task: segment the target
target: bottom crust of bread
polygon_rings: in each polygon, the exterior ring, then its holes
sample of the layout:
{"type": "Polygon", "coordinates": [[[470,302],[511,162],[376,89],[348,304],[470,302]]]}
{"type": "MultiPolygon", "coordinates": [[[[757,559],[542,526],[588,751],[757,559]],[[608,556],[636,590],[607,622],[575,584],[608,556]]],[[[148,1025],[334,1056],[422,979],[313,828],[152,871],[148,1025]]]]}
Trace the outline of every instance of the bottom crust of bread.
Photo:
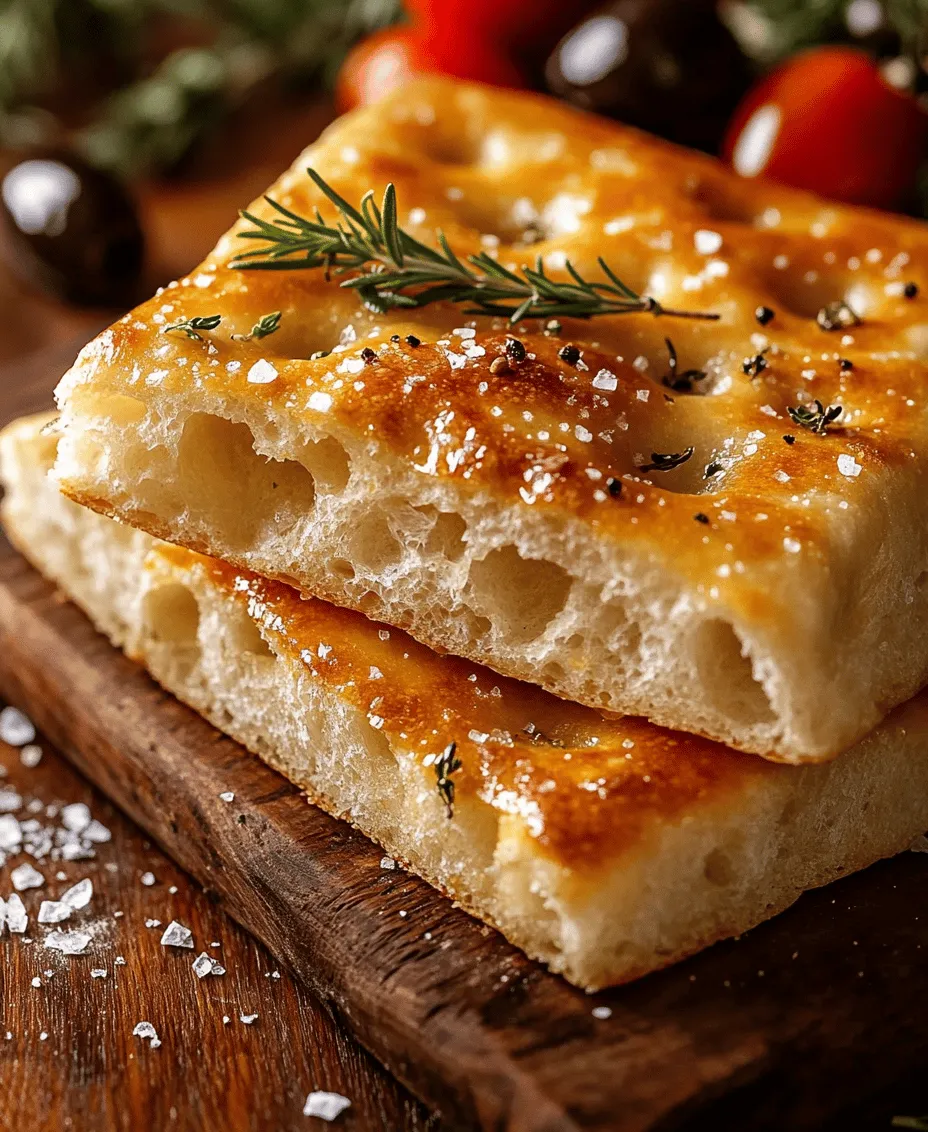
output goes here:
{"type": "Polygon", "coordinates": [[[349,822],[533,957],[589,991],[632,979],[753,926],[789,906],[801,893],[905,848],[928,824],[928,693],[902,706],[853,750],[824,766],[781,766],[637,720],[605,716],[453,657],[439,657],[404,635],[290,589],[158,541],[67,501],[48,478],[57,442],[49,417],[32,417],[11,425],[0,437],[4,522],[11,539],[44,574],[58,583],[114,643],[144,663],[158,682],[302,788],[313,802],[349,822]],[[461,764],[439,789],[440,757],[452,741],[461,764]]]}

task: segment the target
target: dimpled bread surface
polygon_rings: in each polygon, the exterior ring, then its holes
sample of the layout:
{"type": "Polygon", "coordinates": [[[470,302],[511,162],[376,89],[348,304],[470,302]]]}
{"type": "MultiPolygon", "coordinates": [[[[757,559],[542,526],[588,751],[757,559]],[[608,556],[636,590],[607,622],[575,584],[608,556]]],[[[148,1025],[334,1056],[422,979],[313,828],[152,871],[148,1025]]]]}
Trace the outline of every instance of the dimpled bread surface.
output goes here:
{"type": "Polygon", "coordinates": [[[304,600],[289,587],[169,545],[79,507],[59,494],[47,475],[58,439],[39,417],[14,424],[0,436],[4,523],[13,541],[78,603],[113,641],[144,663],[159,682],[304,789],[314,801],[355,826],[526,951],[580,986],[594,989],[634,978],[773,916],[804,891],[902,849],[928,825],[928,692],[903,706],[853,750],[823,766],[783,767],[636,719],[609,717],[455,657],[438,655],[400,632],[319,600],[304,600]],[[451,815],[438,788],[436,761],[453,741],[458,758],[451,815]]]}
{"type": "Polygon", "coordinates": [[[351,202],[394,181],[401,225],[426,242],[442,229],[459,255],[487,250],[514,269],[541,256],[552,277],[563,277],[566,258],[587,278],[600,278],[599,255],[631,286],[669,307],[719,314],[717,322],[638,313],[564,321],[559,336],[530,319],[511,330],[527,350],[525,361],[490,370],[510,331],[505,321],[442,304],[382,315],[367,310],[319,269],[250,273],[229,267],[233,255],[256,246],[230,232],[201,266],[113,325],[84,349],[58,389],[63,431],[56,475],[71,498],[159,536],[403,628],[420,640],[593,707],[637,715],[784,761],[818,761],[849,747],[928,680],[925,365],[928,348],[928,229],[915,221],[835,205],[783,187],[740,179],[717,162],[546,99],[434,78],[418,82],[336,122],[268,192],[275,200],[304,215],[337,216],[305,172],[311,165],[351,202]],[[822,434],[796,424],[787,411],[816,401],[841,412],[822,434]],[[816,312],[839,299],[848,302],[861,324],[826,331],[816,312]],[[222,323],[196,341],[164,329],[182,318],[217,314],[222,323]],[[669,337],[683,370],[699,370],[690,391],[669,388],[669,337]],[[280,329],[267,338],[241,341],[261,316],[281,310],[280,329]],[[670,471],[647,470],[656,455],[682,455],[693,454],[670,471]],[[581,352],[575,365],[558,355],[569,342],[581,352]],[[765,326],[754,315],[759,305],[774,312],[765,326]]]}

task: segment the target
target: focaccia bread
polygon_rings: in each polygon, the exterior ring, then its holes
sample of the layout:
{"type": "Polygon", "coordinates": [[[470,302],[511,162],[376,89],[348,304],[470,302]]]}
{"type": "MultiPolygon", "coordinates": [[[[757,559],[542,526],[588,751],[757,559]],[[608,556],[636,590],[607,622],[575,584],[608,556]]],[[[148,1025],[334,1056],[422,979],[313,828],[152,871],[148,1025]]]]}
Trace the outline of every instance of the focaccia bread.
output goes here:
{"type": "Polygon", "coordinates": [[[488,249],[516,269],[540,255],[552,276],[565,277],[565,256],[587,278],[600,278],[599,255],[631,286],[669,306],[722,316],[715,322],[638,313],[563,322],[559,335],[532,319],[511,330],[526,352],[495,363],[507,340],[507,321],[446,304],[375,314],[321,270],[243,271],[228,266],[235,254],[256,246],[232,231],[200,267],[121,320],[86,347],[57,390],[64,429],[56,476],[71,498],[188,548],[208,553],[403,628],[422,641],[595,707],[637,715],[787,761],[819,760],[846,748],[928,681],[928,541],[924,391],[928,326],[928,230],[913,221],[833,205],[788,189],[740,179],[716,162],[544,99],[433,79],[338,121],[268,192],[300,215],[337,216],[305,171],[310,165],[351,202],[394,181],[402,226],[429,243],[440,228],[459,254],[488,249]],[[192,338],[169,328],[182,320],[217,315],[222,321],[192,338]],[[244,341],[263,316],[280,310],[278,331],[244,341]]]}
{"type": "Polygon", "coordinates": [[[440,657],[402,633],[321,601],[301,599],[292,589],[128,530],[64,499],[47,476],[57,438],[33,418],[13,426],[0,437],[5,526],[18,547],[75,599],[114,641],[143,662],[158,681],[292,780],[328,811],[346,819],[516,944],[578,985],[594,989],[642,975],[776,914],[804,891],[904,848],[928,825],[928,692],[907,703],[853,750],[824,766],[781,766],[639,720],[611,718],[452,656],[440,657]],[[439,789],[442,765],[454,793],[439,789]]]}

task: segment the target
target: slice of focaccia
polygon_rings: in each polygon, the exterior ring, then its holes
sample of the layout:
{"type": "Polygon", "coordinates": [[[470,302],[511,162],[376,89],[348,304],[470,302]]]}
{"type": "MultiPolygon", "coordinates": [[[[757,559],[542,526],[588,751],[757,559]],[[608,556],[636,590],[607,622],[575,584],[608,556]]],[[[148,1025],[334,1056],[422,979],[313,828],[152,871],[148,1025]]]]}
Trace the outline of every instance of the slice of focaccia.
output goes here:
{"type": "MultiPolygon", "coordinates": [[[[229,266],[236,254],[265,246],[234,229],[199,268],[128,315],[86,347],[57,390],[64,429],[56,476],[67,495],[103,513],[407,630],[420,640],[595,707],[633,714],[790,762],[827,758],[850,745],[928,681],[928,540],[924,395],[928,336],[928,229],[915,222],[833,205],[788,189],[742,180],[711,160],[543,99],[434,79],[412,86],[333,125],[268,192],[301,217],[338,215],[305,171],[311,166],[350,202],[395,182],[401,226],[433,246],[440,229],[460,255],[487,250],[515,270],[539,257],[553,277],[566,278],[566,258],[587,279],[602,280],[599,256],[630,286],[669,307],[720,315],[718,322],[643,313],[516,325],[448,302],[384,314],[372,312],[320,268],[246,272],[229,266]],[[190,337],[178,322],[206,318],[190,337]]],[[[281,216],[261,201],[253,210],[267,221],[281,216]]]]}
{"type": "Polygon", "coordinates": [[[323,808],[349,821],[521,947],[575,983],[592,989],[631,979],[762,921],[789,905],[801,892],[904,848],[928,823],[928,692],[903,706],[853,750],[824,766],[781,766],[639,720],[611,718],[452,656],[439,656],[400,632],[319,600],[303,600],[291,589],[134,532],[63,498],[48,477],[56,439],[33,418],[13,426],[0,437],[5,524],[12,538],[44,573],[56,580],[112,639],[145,664],[158,681],[299,785],[323,808]]]}

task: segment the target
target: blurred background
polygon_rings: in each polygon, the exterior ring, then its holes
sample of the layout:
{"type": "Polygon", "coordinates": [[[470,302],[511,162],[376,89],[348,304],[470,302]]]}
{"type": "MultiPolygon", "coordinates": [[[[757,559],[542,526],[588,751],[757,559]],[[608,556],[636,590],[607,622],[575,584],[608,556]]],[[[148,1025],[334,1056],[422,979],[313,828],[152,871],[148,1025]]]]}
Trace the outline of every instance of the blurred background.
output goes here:
{"type": "Polygon", "coordinates": [[[722,157],[744,176],[769,176],[836,199],[928,216],[928,0],[551,0],[0,0],[0,363],[50,341],[82,336],[203,256],[243,203],[258,193],[335,113],[369,101],[415,74],[436,71],[512,88],[535,89],[722,157]]]}

